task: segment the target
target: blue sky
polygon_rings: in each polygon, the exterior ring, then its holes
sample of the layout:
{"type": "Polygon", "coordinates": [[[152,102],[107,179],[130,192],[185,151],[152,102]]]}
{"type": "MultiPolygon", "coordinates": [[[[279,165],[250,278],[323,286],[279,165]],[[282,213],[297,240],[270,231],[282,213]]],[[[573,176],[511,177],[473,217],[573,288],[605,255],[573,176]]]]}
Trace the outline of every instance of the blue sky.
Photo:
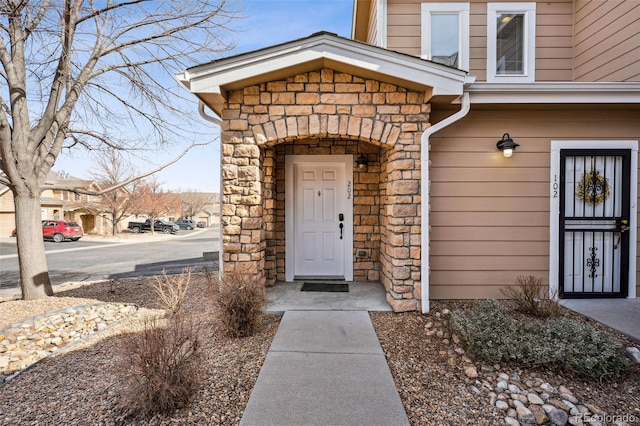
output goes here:
{"type": "MultiPolygon", "coordinates": [[[[308,36],[319,31],[329,31],[345,37],[350,37],[352,16],[353,0],[235,0],[238,8],[242,8],[241,17],[231,24],[233,31],[229,37],[237,43],[234,51],[222,56],[229,56],[262,48],[308,36]]],[[[219,192],[219,142],[214,145],[195,148],[177,163],[160,172],[156,176],[166,190],[182,190],[192,189],[204,192],[219,192]]],[[[79,178],[90,178],[91,160],[80,153],[76,152],[71,156],[64,154],[57,160],[53,170],[64,171],[79,178]]],[[[188,143],[181,147],[176,145],[159,156],[154,156],[155,165],[159,165],[173,158],[185,148],[188,143]]],[[[192,109],[197,115],[197,99],[193,97],[192,109]]],[[[207,123],[213,133],[218,131],[213,124],[207,123]]],[[[139,170],[145,170],[145,165],[139,164],[139,170]]],[[[146,170],[153,169],[149,165],[146,170]]],[[[207,58],[211,60],[218,58],[207,58]]]]}

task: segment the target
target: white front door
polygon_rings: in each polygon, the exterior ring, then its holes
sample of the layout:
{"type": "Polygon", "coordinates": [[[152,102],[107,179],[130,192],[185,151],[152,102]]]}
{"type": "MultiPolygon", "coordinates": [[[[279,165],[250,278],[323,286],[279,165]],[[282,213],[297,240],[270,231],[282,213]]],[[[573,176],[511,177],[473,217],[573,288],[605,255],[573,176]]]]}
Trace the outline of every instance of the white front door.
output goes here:
{"type": "Polygon", "coordinates": [[[353,271],[352,258],[353,236],[352,208],[353,204],[352,181],[352,156],[288,156],[286,169],[287,191],[286,195],[287,269],[286,274],[287,280],[310,278],[328,278],[352,280],[353,271]]]}

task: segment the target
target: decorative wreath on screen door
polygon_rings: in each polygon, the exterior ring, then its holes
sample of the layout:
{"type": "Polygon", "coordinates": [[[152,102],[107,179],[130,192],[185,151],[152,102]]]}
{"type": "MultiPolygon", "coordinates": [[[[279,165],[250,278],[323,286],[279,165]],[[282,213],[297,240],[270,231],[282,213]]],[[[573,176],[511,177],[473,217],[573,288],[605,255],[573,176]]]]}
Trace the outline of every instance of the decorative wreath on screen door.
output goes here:
{"type": "Polygon", "coordinates": [[[594,205],[594,206],[599,204],[609,197],[610,193],[610,187],[607,179],[597,171],[593,171],[583,174],[577,188],[577,197],[586,201],[586,202],[594,205]]]}

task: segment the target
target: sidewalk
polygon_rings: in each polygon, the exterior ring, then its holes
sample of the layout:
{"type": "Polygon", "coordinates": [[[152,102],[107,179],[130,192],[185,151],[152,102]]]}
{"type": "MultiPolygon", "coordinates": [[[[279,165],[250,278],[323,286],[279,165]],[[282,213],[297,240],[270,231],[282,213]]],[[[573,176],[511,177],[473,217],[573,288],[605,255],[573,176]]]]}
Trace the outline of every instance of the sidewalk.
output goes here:
{"type": "Polygon", "coordinates": [[[640,298],[632,299],[566,299],[562,300],[561,304],[570,309],[586,317],[590,318],[622,333],[631,339],[640,343],[640,298]]]}
{"type": "Polygon", "coordinates": [[[241,422],[243,426],[264,425],[408,425],[409,422],[367,311],[287,311],[283,317],[252,392],[241,422]]]}

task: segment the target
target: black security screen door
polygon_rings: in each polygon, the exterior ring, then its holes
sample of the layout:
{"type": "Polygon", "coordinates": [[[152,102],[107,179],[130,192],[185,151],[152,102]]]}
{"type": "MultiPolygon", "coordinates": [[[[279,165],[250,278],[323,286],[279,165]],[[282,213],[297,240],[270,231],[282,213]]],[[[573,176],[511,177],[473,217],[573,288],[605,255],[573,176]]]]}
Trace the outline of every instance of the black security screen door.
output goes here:
{"type": "Polygon", "coordinates": [[[630,150],[561,150],[560,155],[561,174],[560,215],[560,277],[560,296],[564,298],[605,297],[626,297],[628,285],[629,243],[630,192],[630,150]]]}

